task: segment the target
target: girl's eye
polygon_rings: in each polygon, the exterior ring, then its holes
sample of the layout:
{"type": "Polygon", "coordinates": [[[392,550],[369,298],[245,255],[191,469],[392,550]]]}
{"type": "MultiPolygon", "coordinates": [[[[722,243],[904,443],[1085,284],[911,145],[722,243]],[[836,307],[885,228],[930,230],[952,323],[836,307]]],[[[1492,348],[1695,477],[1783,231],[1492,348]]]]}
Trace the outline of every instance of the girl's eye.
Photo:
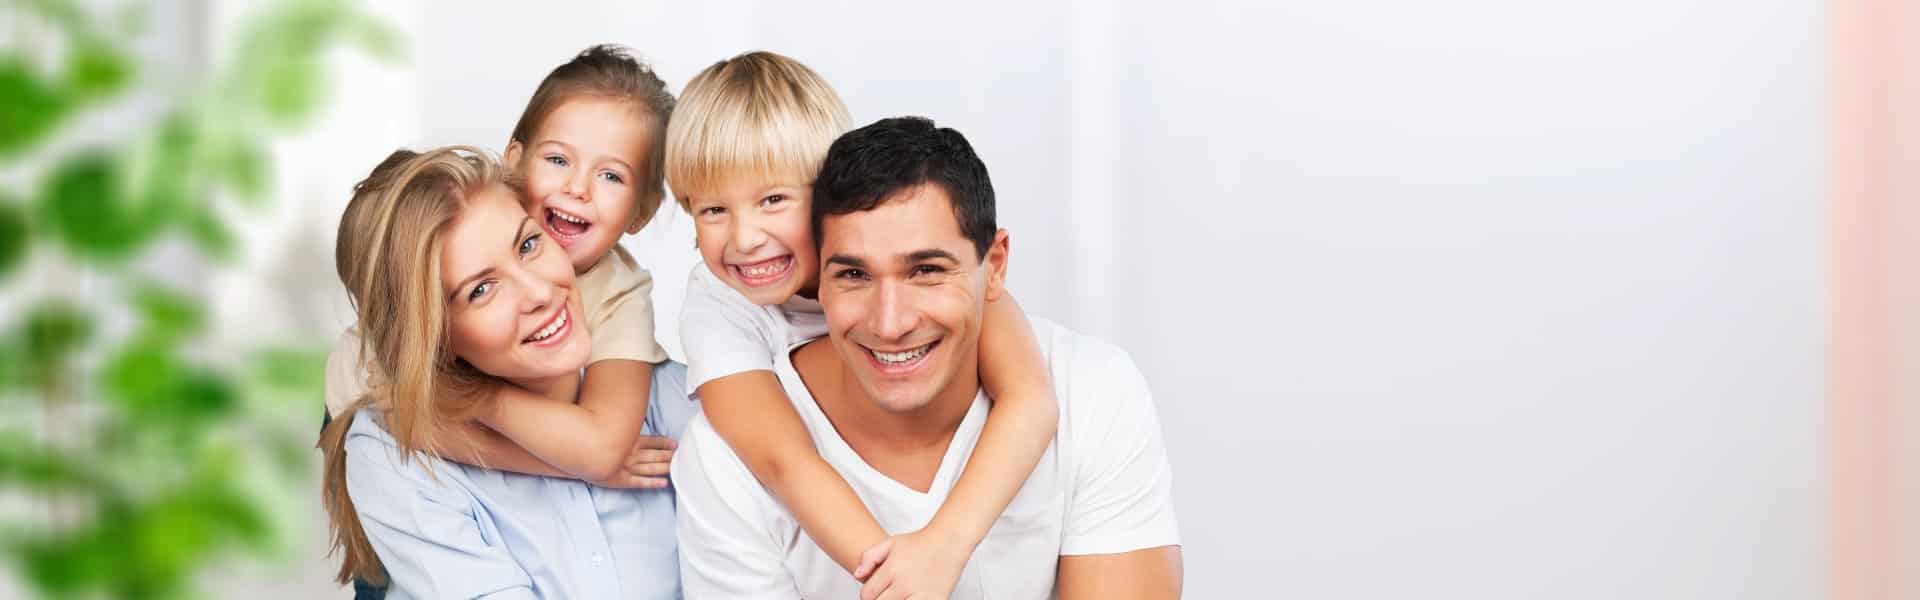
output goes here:
{"type": "Polygon", "coordinates": [[[538,234],[532,234],[522,241],[519,247],[519,253],[523,256],[528,255],[539,249],[539,240],[541,236],[538,234]]]}
{"type": "Polygon", "coordinates": [[[600,173],[606,181],[617,184],[624,183],[624,179],[618,174],[610,171],[600,173]]]}
{"type": "Polygon", "coordinates": [[[545,161],[556,166],[565,167],[569,163],[565,157],[558,155],[549,155],[545,157],[545,161]]]}
{"type": "Polygon", "coordinates": [[[477,300],[483,296],[492,288],[494,282],[488,281],[484,281],[475,285],[468,297],[470,303],[477,300]]]}
{"type": "Polygon", "coordinates": [[[785,195],[779,194],[775,194],[763,198],[762,203],[764,205],[770,206],[784,201],[788,199],[785,195]]]}

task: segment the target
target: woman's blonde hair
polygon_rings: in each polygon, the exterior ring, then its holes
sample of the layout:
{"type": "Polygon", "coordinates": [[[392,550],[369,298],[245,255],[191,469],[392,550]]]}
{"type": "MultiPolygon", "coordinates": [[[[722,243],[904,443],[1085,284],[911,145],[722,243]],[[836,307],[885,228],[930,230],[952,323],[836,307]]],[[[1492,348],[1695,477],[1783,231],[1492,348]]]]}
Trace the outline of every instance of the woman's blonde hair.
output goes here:
{"type": "Polygon", "coordinates": [[[532,144],[532,137],[547,117],[567,101],[580,98],[598,98],[631,102],[635,111],[651,120],[646,164],[635,166],[645,170],[637,175],[634,225],[643,226],[655,213],[664,197],[663,141],[677,102],[664,83],[647,64],[637,59],[623,46],[602,44],[587,48],[570,60],[553,69],[539,84],[512,131],[511,139],[524,147],[532,144]]]}
{"type": "Polygon", "coordinates": [[[683,210],[689,210],[689,196],[713,192],[728,180],[744,178],[771,183],[811,184],[834,139],[850,128],[851,118],[841,98],[817,73],[789,57],[757,50],[717,62],[696,75],[683,90],[677,112],[666,131],[666,176],[683,210]]]}
{"type": "Polygon", "coordinates": [[[378,406],[404,460],[443,446],[449,426],[471,415],[487,388],[498,381],[456,358],[448,348],[446,304],[440,278],[441,239],[448,225],[457,217],[469,196],[492,185],[516,185],[496,159],[476,148],[455,146],[423,152],[400,150],[391,154],[357,185],[341,220],[336,245],[336,267],[356,311],[362,358],[366,358],[371,391],[337,415],[322,432],[320,446],[325,455],[322,498],[330,520],[333,547],[345,553],[338,579],[344,584],[356,576],[376,585],[384,583],[386,574],[371,546],[347,492],[345,440],[359,409],[378,406]]]}

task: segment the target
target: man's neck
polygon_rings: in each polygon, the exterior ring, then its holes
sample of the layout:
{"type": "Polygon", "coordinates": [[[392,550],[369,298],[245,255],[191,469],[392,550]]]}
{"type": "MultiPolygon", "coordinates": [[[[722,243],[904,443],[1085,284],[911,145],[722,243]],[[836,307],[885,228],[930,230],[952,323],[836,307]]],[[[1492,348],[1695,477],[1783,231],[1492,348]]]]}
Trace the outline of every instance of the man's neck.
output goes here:
{"type": "Polygon", "coordinates": [[[909,412],[894,412],[883,409],[867,395],[826,338],[819,338],[792,352],[793,364],[809,393],[844,441],[871,466],[897,481],[923,492],[927,491],[961,422],[965,419],[979,390],[977,376],[961,377],[925,406],[909,412]]]}

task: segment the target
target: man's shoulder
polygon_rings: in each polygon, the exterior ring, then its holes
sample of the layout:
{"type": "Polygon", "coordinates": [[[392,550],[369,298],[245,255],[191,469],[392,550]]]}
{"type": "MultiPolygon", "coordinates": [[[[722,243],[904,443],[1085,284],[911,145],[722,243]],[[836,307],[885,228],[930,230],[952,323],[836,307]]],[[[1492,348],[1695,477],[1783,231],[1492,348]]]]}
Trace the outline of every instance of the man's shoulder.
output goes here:
{"type": "Polygon", "coordinates": [[[1056,392],[1062,395],[1077,388],[1096,387],[1134,381],[1138,378],[1139,371],[1128,352],[1109,341],[1073,330],[1043,317],[1028,315],[1043,354],[1047,358],[1050,372],[1055,380],[1056,392]]]}

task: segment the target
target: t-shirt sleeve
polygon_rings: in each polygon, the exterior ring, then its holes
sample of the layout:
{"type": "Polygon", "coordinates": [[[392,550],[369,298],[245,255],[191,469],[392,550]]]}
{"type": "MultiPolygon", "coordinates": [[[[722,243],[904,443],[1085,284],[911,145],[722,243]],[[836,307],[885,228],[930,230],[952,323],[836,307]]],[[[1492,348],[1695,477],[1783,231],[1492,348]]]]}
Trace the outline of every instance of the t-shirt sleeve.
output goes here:
{"type": "Polygon", "coordinates": [[[704,264],[696,264],[689,280],[680,329],[687,360],[689,390],[694,391],[707,382],[730,375],[755,370],[772,370],[775,360],[767,326],[755,317],[757,311],[763,311],[731,288],[713,278],[704,264]]]}
{"type": "MultiPolygon", "coordinates": [[[[470,499],[446,481],[449,474],[441,473],[437,479],[427,474],[425,458],[402,462],[391,444],[375,436],[350,434],[346,447],[346,476],[348,492],[361,524],[392,583],[419,598],[532,598],[532,581],[496,536],[488,540],[475,516],[470,499]]],[[[362,420],[355,428],[373,426],[362,420]]]]}
{"type": "Polygon", "coordinates": [[[590,362],[611,359],[633,360],[658,364],[668,359],[666,351],[655,339],[652,297],[652,278],[623,247],[615,246],[604,259],[579,277],[578,283],[587,317],[588,329],[592,335],[590,362]]]}
{"type": "Polygon", "coordinates": [[[783,564],[782,545],[770,524],[771,498],[701,415],[688,427],[671,465],[677,498],[677,527],[683,589],[687,598],[799,598],[798,586],[783,564]]]}
{"type": "Polygon", "coordinates": [[[1066,516],[1061,555],[1076,555],[1117,553],[1180,544],[1171,491],[1172,474],[1151,394],[1144,377],[1125,352],[1099,342],[1083,344],[1078,357],[1087,368],[1074,374],[1066,403],[1069,441],[1073,450],[1073,495],[1066,516]]]}
{"type": "Polygon", "coordinates": [[[348,328],[341,335],[328,355],[325,373],[324,388],[325,405],[329,415],[337,416],[348,406],[369,391],[368,375],[362,353],[361,339],[354,328],[348,328]]]}

